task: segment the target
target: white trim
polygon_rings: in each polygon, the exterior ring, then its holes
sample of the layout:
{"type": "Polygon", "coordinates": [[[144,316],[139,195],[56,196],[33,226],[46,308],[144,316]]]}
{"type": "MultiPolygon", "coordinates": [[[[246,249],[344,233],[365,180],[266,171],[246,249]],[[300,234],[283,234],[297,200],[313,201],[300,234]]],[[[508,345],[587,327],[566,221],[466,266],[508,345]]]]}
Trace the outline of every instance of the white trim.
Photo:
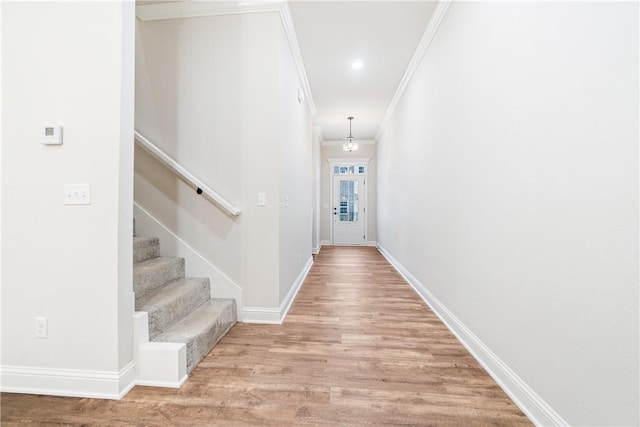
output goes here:
{"type": "Polygon", "coordinates": [[[136,7],[136,16],[142,21],[151,21],[188,18],[217,16],[235,14],[242,14],[272,12],[278,12],[280,16],[297,71],[300,82],[312,116],[317,112],[303,62],[295,30],[287,1],[281,0],[263,0],[261,1],[230,1],[220,2],[214,1],[200,2],[196,1],[184,2],[167,2],[148,5],[140,5],[136,7]]]}
{"type": "Polygon", "coordinates": [[[136,366],[135,361],[130,361],[124,368],[120,370],[119,375],[120,390],[119,391],[119,399],[125,396],[136,384],[136,366]]]}
{"type": "Polygon", "coordinates": [[[138,345],[136,358],[137,356],[136,384],[143,386],[154,386],[172,388],[178,388],[187,380],[186,344],[182,343],[158,342],[146,342],[138,345]]]}
{"type": "Polygon", "coordinates": [[[136,130],[134,133],[136,143],[149,154],[168,168],[181,178],[194,189],[202,191],[202,195],[212,202],[229,215],[234,216],[240,216],[241,210],[232,204],[219,194],[205,184],[167,154],[136,130]]]}
{"type": "Polygon", "coordinates": [[[368,241],[364,244],[367,246],[372,247],[378,247],[378,245],[377,241],[368,241]]]}
{"type": "Polygon", "coordinates": [[[264,0],[262,1],[201,1],[183,2],[179,1],[169,2],[163,2],[147,5],[144,4],[136,6],[136,15],[142,22],[176,19],[215,16],[234,14],[241,14],[279,11],[281,2],[275,1],[264,0]]]}
{"type": "Polygon", "coordinates": [[[244,306],[242,313],[242,322],[245,323],[273,324],[281,324],[280,317],[280,311],[278,308],[274,308],[254,307],[244,306]]]}
{"type": "Polygon", "coordinates": [[[52,395],[58,396],[96,398],[119,400],[135,385],[135,365],[133,360],[118,372],[66,369],[32,368],[5,365],[0,367],[0,390],[3,392],[52,395]]]}
{"type": "Polygon", "coordinates": [[[280,306],[280,323],[283,322],[296,296],[311,268],[313,264],[313,258],[311,255],[307,261],[307,262],[302,270],[296,279],[293,285],[289,291],[287,295],[282,302],[280,306]]]}
{"type": "Polygon", "coordinates": [[[189,376],[185,375],[182,379],[176,382],[166,381],[141,380],[136,381],[136,385],[139,386],[160,387],[167,388],[179,388],[185,383],[189,376]]]}
{"type": "Polygon", "coordinates": [[[552,426],[565,426],[570,425],[557,413],[505,363],[441,302],[414,276],[387,251],[383,247],[378,246],[380,252],[408,283],[464,346],[514,402],[535,425],[552,426]]]}
{"type": "Polygon", "coordinates": [[[435,36],[453,0],[440,0],[436,6],[428,24],[409,64],[397,89],[388,107],[375,136],[374,140],[380,140],[386,126],[405,90],[417,69],[422,59],[426,53],[430,44],[435,36]]]}
{"type": "Polygon", "coordinates": [[[281,303],[279,308],[253,307],[249,307],[245,306],[243,309],[242,322],[247,323],[272,324],[282,324],[296,296],[311,268],[313,264],[313,257],[309,257],[308,261],[294,282],[287,295],[281,303]]]}
{"type": "Polygon", "coordinates": [[[300,82],[310,109],[311,116],[313,117],[317,111],[308,80],[302,57],[289,7],[287,0],[280,3],[279,11],[283,26],[294,61],[300,82]]]}
{"type": "Polygon", "coordinates": [[[321,240],[318,244],[316,248],[314,248],[313,253],[315,255],[317,255],[320,251],[323,246],[331,246],[331,242],[328,240],[321,240]]]}

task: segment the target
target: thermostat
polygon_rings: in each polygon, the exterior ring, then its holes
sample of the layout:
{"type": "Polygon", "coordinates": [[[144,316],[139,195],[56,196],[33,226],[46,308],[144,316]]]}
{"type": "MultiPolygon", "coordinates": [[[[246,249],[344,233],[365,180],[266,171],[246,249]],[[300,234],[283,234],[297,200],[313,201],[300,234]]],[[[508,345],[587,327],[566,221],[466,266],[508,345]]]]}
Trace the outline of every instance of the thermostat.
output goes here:
{"type": "Polygon", "coordinates": [[[54,125],[52,126],[45,126],[44,131],[44,136],[42,144],[47,145],[58,145],[62,144],[62,125],[54,125]]]}

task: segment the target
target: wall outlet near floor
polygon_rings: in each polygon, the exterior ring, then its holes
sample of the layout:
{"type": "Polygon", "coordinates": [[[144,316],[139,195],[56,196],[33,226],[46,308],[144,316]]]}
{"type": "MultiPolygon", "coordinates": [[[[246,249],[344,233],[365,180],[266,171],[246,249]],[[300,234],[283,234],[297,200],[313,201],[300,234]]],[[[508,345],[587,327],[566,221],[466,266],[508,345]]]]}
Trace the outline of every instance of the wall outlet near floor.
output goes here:
{"type": "Polygon", "coordinates": [[[37,317],[35,318],[36,324],[35,334],[36,338],[47,338],[48,336],[48,321],[46,317],[37,317]]]}

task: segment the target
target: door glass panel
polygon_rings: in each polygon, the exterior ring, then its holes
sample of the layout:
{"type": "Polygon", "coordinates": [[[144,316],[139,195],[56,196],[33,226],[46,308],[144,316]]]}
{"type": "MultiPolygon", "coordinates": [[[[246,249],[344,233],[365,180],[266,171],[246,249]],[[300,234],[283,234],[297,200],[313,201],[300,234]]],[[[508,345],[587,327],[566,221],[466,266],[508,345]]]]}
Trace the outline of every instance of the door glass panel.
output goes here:
{"type": "Polygon", "coordinates": [[[340,180],[340,193],[339,216],[339,220],[345,222],[354,222],[358,221],[358,182],[355,180],[340,180]]]}
{"type": "Polygon", "coordinates": [[[360,174],[360,175],[365,173],[365,167],[363,166],[347,165],[342,165],[340,166],[334,166],[333,173],[335,175],[345,175],[360,174]]]}

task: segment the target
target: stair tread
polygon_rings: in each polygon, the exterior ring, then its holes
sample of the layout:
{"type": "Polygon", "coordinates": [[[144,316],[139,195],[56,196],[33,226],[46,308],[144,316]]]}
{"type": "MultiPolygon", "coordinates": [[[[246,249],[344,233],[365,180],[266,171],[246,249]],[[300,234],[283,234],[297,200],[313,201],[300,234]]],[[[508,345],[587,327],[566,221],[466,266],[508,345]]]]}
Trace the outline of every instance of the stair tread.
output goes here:
{"type": "Polygon", "coordinates": [[[192,288],[196,288],[201,286],[209,284],[209,279],[203,278],[182,278],[168,283],[161,287],[157,288],[150,292],[136,299],[135,304],[137,311],[150,311],[172,301],[179,296],[189,292],[192,288]]]}
{"type": "Polygon", "coordinates": [[[190,314],[194,310],[205,302],[210,298],[210,283],[208,278],[181,278],[153,290],[136,299],[135,304],[137,311],[144,311],[148,313],[149,325],[149,338],[152,340],[174,324],[190,314]]]}
{"type": "Polygon", "coordinates": [[[136,269],[140,270],[154,267],[155,265],[169,263],[177,261],[175,260],[180,260],[183,258],[175,257],[156,257],[151,259],[143,261],[136,263],[135,262],[133,266],[135,274],[136,269]]]}
{"type": "Polygon", "coordinates": [[[209,330],[211,326],[222,321],[230,321],[235,323],[235,319],[220,319],[221,315],[233,304],[233,299],[216,299],[214,298],[207,301],[179,322],[175,324],[155,339],[155,341],[172,342],[181,342],[185,343],[195,336],[205,333],[209,330]]]}
{"type": "Polygon", "coordinates": [[[180,321],[152,340],[158,342],[174,342],[186,344],[186,351],[187,373],[191,372],[219,341],[236,323],[236,312],[235,299],[210,299],[180,321]]]}

